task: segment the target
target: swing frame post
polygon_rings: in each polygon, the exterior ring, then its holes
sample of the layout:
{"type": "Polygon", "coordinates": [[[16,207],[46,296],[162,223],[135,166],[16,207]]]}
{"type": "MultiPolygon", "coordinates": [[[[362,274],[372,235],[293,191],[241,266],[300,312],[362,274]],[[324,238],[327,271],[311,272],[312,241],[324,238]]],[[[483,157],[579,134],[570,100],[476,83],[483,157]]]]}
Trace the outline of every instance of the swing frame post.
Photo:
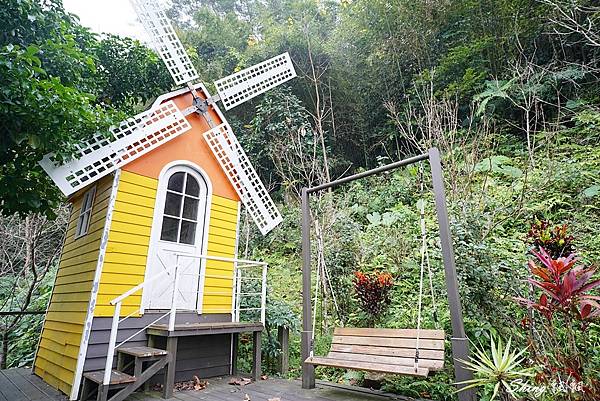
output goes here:
{"type": "MultiPolygon", "coordinates": [[[[306,389],[315,388],[315,380],[314,365],[303,362],[313,353],[312,329],[311,268],[310,235],[311,226],[310,209],[310,194],[339,186],[352,181],[406,166],[426,160],[430,162],[436,209],[440,233],[440,237],[445,276],[452,326],[452,353],[455,371],[455,378],[457,382],[472,379],[472,372],[466,369],[457,359],[468,360],[469,356],[469,343],[465,333],[452,243],[447,208],[440,154],[438,148],[430,148],[427,153],[346,177],[317,186],[309,188],[302,188],[301,196],[302,228],[303,318],[303,329],[301,339],[302,371],[302,387],[306,389]]],[[[466,390],[458,393],[458,401],[476,401],[476,396],[474,390],[466,390]]]]}
{"type": "MultiPolygon", "coordinates": [[[[431,148],[428,153],[431,170],[432,182],[436,208],[444,269],[447,294],[451,317],[452,335],[451,340],[456,382],[463,382],[473,378],[472,372],[464,367],[458,360],[469,360],[469,341],[465,333],[461,302],[459,292],[454,253],[449,222],[440,153],[437,148],[431,148]]],[[[475,393],[474,388],[457,393],[459,401],[468,401],[475,400],[475,393]]],[[[466,385],[458,385],[459,389],[466,385]]]]}
{"type": "Polygon", "coordinates": [[[311,223],[310,214],[309,193],[307,188],[303,188],[301,194],[301,199],[302,219],[301,223],[302,231],[302,250],[303,296],[303,304],[301,343],[302,371],[302,388],[311,389],[315,387],[315,381],[314,366],[304,362],[310,356],[313,349],[312,336],[312,323],[311,292],[311,256],[310,233],[311,223]]]}

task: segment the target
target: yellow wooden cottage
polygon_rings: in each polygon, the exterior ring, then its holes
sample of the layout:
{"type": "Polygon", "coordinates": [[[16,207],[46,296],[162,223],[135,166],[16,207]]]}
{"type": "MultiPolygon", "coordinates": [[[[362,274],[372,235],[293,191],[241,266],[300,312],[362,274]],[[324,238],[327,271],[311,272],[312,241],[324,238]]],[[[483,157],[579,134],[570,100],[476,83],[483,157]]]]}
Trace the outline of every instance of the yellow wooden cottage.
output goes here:
{"type": "Polygon", "coordinates": [[[100,133],[80,145],[73,160],[62,164],[49,153],[40,163],[73,206],[56,279],[34,363],[34,373],[75,400],[87,398],[95,390],[99,401],[121,401],[147,381],[163,380],[166,397],[171,394],[174,381],[232,373],[235,369],[237,335],[247,330],[254,333],[254,376],[260,375],[260,333],[264,325],[266,292],[266,263],[238,260],[237,254],[241,205],[264,235],[281,222],[282,218],[218,106],[218,101],[228,110],[297,76],[290,57],[285,53],[215,81],[216,94],[212,97],[202,83],[195,83],[198,75],[162,9],[153,0],[131,0],[138,16],[179,90],[160,96],[148,110],[118,124],[108,135],[100,133]],[[241,322],[242,296],[254,297],[244,311],[251,321],[241,322]]]}

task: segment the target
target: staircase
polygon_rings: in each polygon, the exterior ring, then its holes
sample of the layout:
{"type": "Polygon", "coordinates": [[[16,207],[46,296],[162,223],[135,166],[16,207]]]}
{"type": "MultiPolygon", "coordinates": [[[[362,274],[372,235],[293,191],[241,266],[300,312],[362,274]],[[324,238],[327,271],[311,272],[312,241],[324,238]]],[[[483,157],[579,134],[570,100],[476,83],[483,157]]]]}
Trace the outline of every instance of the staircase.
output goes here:
{"type": "Polygon", "coordinates": [[[109,384],[103,384],[105,374],[104,370],[84,373],[81,400],[84,401],[88,399],[96,392],[96,401],[122,401],[143,385],[170,362],[171,356],[169,352],[165,350],[143,346],[138,346],[134,347],[120,347],[116,349],[117,353],[117,369],[111,371],[109,384]],[[109,397],[109,392],[113,394],[109,397]]]}

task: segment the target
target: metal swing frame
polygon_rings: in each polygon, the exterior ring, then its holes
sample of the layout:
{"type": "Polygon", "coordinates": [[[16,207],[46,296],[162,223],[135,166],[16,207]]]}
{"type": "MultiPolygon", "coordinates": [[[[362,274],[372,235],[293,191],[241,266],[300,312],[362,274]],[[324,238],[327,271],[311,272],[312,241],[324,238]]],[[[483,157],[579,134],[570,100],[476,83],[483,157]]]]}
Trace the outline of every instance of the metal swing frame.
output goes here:
{"type": "MultiPolygon", "coordinates": [[[[461,302],[459,294],[454,254],[449,224],[440,153],[437,148],[430,148],[427,153],[416,156],[310,188],[303,188],[301,193],[302,227],[302,255],[303,295],[303,327],[301,335],[301,357],[304,362],[311,354],[314,345],[311,339],[312,329],[311,266],[310,233],[311,228],[310,207],[309,201],[311,194],[335,187],[363,178],[428,160],[431,168],[431,173],[439,230],[447,293],[451,318],[452,335],[451,340],[456,382],[462,382],[472,379],[472,372],[465,368],[458,360],[469,360],[469,341],[465,333],[461,302]]],[[[314,365],[302,362],[302,388],[310,389],[315,387],[315,378],[314,365]]],[[[472,389],[458,392],[458,401],[477,401],[475,391],[472,389]]]]}

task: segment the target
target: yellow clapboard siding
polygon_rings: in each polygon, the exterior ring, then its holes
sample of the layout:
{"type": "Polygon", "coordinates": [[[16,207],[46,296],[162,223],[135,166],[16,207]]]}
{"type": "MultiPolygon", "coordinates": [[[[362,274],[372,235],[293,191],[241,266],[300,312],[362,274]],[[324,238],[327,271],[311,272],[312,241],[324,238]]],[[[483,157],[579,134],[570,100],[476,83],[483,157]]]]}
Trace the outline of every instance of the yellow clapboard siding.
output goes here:
{"type": "Polygon", "coordinates": [[[61,285],[65,284],[78,283],[92,281],[95,275],[95,271],[85,271],[87,272],[78,273],[70,275],[57,277],[56,282],[55,280],[55,285],[61,285]]]}
{"type": "Polygon", "coordinates": [[[206,277],[205,280],[205,287],[214,287],[227,288],[231,288],[231,287],[233,283],[233,278],[229,279],[223,278],[218,278],[206,277]]]}
{"type": "MultiPolygon", "coordinates": [[[[103,218],[98,220],[94,221],[94,217],[91,218],[88,233],[94,233],[98,231],[102,231],[104,227],[105,219],[105,215],[103,218]]],[[[67,230],[66,238],[68,241],[67,243],[69,244],[83,240],[84,237],[81,237],[76,240],[74,238],[76,226],[76,222],[74,225],[67,230]]],[[[106,213],[106,209],[99,211],[99,213],[106,213]]]]}
{"type": "Polygon", "coordinates": [[[73,324],[83,323],[85,319],[86,315],[86,310],[78,312],[49,311],[46,316],[46,320],[50,321],[70,323],[73,324]]]}
{"type": "Polygon", "coordinates": [[[125,179],[120,181],[119,187],[119,191],[125,193],[132,194],[143,197],[154,199],[156,195],[156,188],[157,186],[153,188],[149,188],[140,184],[148,182],[145,180],[140,180],[140,176],[148,180],[148,177],[144,177],[130,172],[125,172],[127,176],[125,179]]]}
{"type": "MultiPolygon", "coordinates": [[[[214,271],[214,270],[218,270],[233,271],[233,263],[231,262],[216,260],[207,260],[206,265],[207,263],[207,268],[209,268],[214,271]]],[[[215,256],[217,255],[212,255],[215,256]]]]}
{"type": "Polygon", "coordinates": [[[228,207],[223,206],[216,204],[212,204],[211,206],[211,210],[219,211],[219,212],[236,216],[237,214],[237,207],[233,209],[228,207]]]}
{"type": "Polygon", "coordinates": [[[68,395],[73,383],[81,339],[89,303],[91,290],[96,268],[100,243],[104,226],[114,176],[110,175],[98,180],[88,234],[74,240],[75,231],[85,191],[72,198],[73,206],[59,264],[56,282],[48,309],[34,366],[35,372],[48,383],[68,395]]]}
{"type": "Polygon", "coordinates": [[[120,207],[120,213],[124,213],[127,215],[132,215],[133,218],[143,217],[148,215],[152,216],[153,212],[153,208],[137,204],[133,204],[125,202],[121,202],[120,207]]]}
{"type": "Polygon", "coordinates": [[[235,210],[237,215],[238,206],[239,202],[234,200],[219,196],[215,195],[213,195],[211,201],[212,204],[223,206],[231,209],[235,210]]]}
{"type": "MultiPolygon", "coordinates": [[[[95,316],[112,316],[115,308],[109,304],[111,300],[144,281],[145,272],[155,203],[157,180],[136,174],[131,172],[123,171],[120,179],[109,237],[96,305],[95,316]]],[[[120,315],[126,315],[139,309],[141,302],[141,291],[125,299],[120,315]]]]}
{"type": "Polygon", "coordinates": [[[104,263],[103,269],[103,273],[113,273],[130,274],[145,275],[145,265],[140,265],[120,263],[108,262],[110,263],[104,263]]]}
{"type": "Polygon", "coordinates": [[[77,256],[71,256],[66,259],[61,259],[59,265],[59,269],[65,267],[77,265],[92,262],[97,260],[98,250],[92,250],[77,256]]]}
{"type": "Polygon", "coordinates": [[[233,255],[235,251],[235,246],[228,246],[222,245],[218,243],[212,242],[209,238],[208,249],[208,253],[209,255],[213,253],[214,252],[222,253],[230,255],[233,255]]]}
{"type": "Polygon", "coordinates": [[[129,203],[138,204],[145,206],[149,208],[154,208],[155,198],[151,198],[140,196],[133,194],[119,191],[117,195],[117,202],[129,203]]]}
{"type": "Polygon", "coordinates": [[[109,237],[109,243],[112,242],[129,243],[129,244],[149,246],[150,236],[135,234],[119,232],[111,230],[109,237]]]}
{"type": "MultiPolygon", "coordinates": [[[[235,246],[237,238],[238,206],[238,202],[218,196],[212,196],[207,254],[214,256],[228,257],[232,258],[235,257],[235,246]]],[[[206,264],[206,276],[204,285],[203,306],[203,313],[209,314],[214,313],[231,313],[232,296],[214,295],[210,295],[210,293],[221,293],[228,292],[233,290],[233,280],[224,279],[210,276],[219,276],[232,277],[233,273],[233,263],[220,261],[208,260],[206,264]]]]}
{"type": "Polygon", "coordinates": [[[118,222],[113,221],[111,224],[111,232],[118,232],[130,234],[135,235],[145,236],[149,238],[150,234],[150,228],[143,226],[139,226],[125,222],[118,222]]]}
{"type": "Polygon", "coordinates": [[[212,210],[211,208],[211,221],[213,218],[215,219],[236,224],[237,222],[237,213],[235,214],[230,214],[221,212],[217,210],[212,210]]]}
{"type": "Polygon", "coordinates": [[[96,244],[101,237],[103,233],[103,226],[101,228],[95,231],[89,231],[86,235],[75,241],[63,247],[62,254],[65,254],[73,250],[79,250],[82,246],[86,246],[92,244],[96,244]]]}
{"type": "MultiPolygon", "coordinates": [[[[121,203],[117,205],[119,205],[119,209],[115,208],[115,212],[113,214],[113,221],[131,224],[131,225],[144,226],[150,228],[152,227],[152,216],[144,216],[138,215],[123,211],[123,207],[129,204],[121,203]]],[[[144,208],[149,209],[150,208],[144,208]]],[[[152,212],[152,210],[149,211],[152,212]]]]}
{"type": "Polygon", "coordinates": [[[131,184],[156,190],[158,185],[158,181],[156,179],[136,174],[126,171],[122,171],[120,179],[120,182],[131,184]]]}
{"type": "Polygon", "coordinates": [[[89,296],[87,294],[79,293],[71,293],[61,294],[57,293],[52,295],[52,301],[57,303],[70,302],[86,302],[86,304],[89,300],[89,296]]]}
{"type": "Polygon", "coordinates": [[[87,290],[86,288],[85,283],[70,283],[66,284],[60,285],[55,285],[53,290],[53,294],[72,294],[85,292],[89,292],[91,289],[92,283],[87,283],[87,290]]]}
{"type": "MultiPolygon", "coordinates": [[[[107,282],[115,284],[129,285],[131,282],[131,278],[132,274],[130,273],[111,273],[103,271],[103,275],[107,276],[103,277],[106,281],[107,282]]],[[[142,282],[143,280],[144,274],[138,274],[138,281],[141,276],[142,282]]]]}
{"type": "Polygon", "coordinates": [[[77,265],[65,267],[59,270],[57,277],[67,276],[79,273],[86,271],[90,271],[95,270],[98,261],[93,261],[77,265]]]}
{"type": "Polygon", "coordinates": [[[50,330],[59,331],[67,333],[77,333],[79,329],[80,331],[83,327],[76,324],[69,324],[64,322],[60,322],[46,321],[44,327],[50,329],[50,330]]]}
{"type": "Polygon", "coordinates": [[[44,350],[45,353],[52,352],[64,356],[75,359],[77,359],[78,355],[78,350],[80,343],[80,336],[68,339],[63,335],[65,340],[62,342],[55,342],[46,340],[44,341],[45,345],[44,350]]]}
{"type": "Polygon", "coordinates": [[[144,255],[127,254],[123,253],[110,252],[106,254],[105,262],[110,263],[121,263],[125,264],[145,266],[146,264],[146,256],[144,255]]]}
{"type": "Polygon", "coordinates": [[[148,247],[148,245],[142,245],[112,241],[107,244],[107,252],[141,256],[146,256],[148,247]]]}
{"type": "Polygon", "coordinates": [[[55,303],[54,305],[50,305],[49,311],[56,312],[76,312],[87,309],[89,300],[82,302],[63,302],[59,305],[55,303]]]}
{"type": "Polygon", "coordinates": [[[235,248],[235,242],[236,242],[235,238],[233,238],[225,236],[217,235],[213,233],[210,238],[210,242],[223,245],[228,246],[235,248]]]}
{"type": "MultiPolygon", "coordinates": [[[[222,228],[222,227],[211,224],[209,227],[209,233],[210,237],[208,238],[212,239],[212,236],[215,235],[222,237],[231,238],[231,228],[222,228]]],[[[233,239],[234,239],[235,242],[235,236],[233,239]]],[[[213,222],[210,223],[214,223],[214,220],[213,222]]]]}
{"type": "MultiPolygon", "coordinates": [[[[236,233],[237,223],[236,221],[229,221],[221,220],[217,218],[212,216],[212,212],[211,215],[211,220],[209,226],[209,236],[210,234],[210,228],[214,228],[213,227],[217,228],[224,229],[229,233],[233,232],[236,233]]],[[[230,234],[224,234],[227,236],[230,234]]]]}

